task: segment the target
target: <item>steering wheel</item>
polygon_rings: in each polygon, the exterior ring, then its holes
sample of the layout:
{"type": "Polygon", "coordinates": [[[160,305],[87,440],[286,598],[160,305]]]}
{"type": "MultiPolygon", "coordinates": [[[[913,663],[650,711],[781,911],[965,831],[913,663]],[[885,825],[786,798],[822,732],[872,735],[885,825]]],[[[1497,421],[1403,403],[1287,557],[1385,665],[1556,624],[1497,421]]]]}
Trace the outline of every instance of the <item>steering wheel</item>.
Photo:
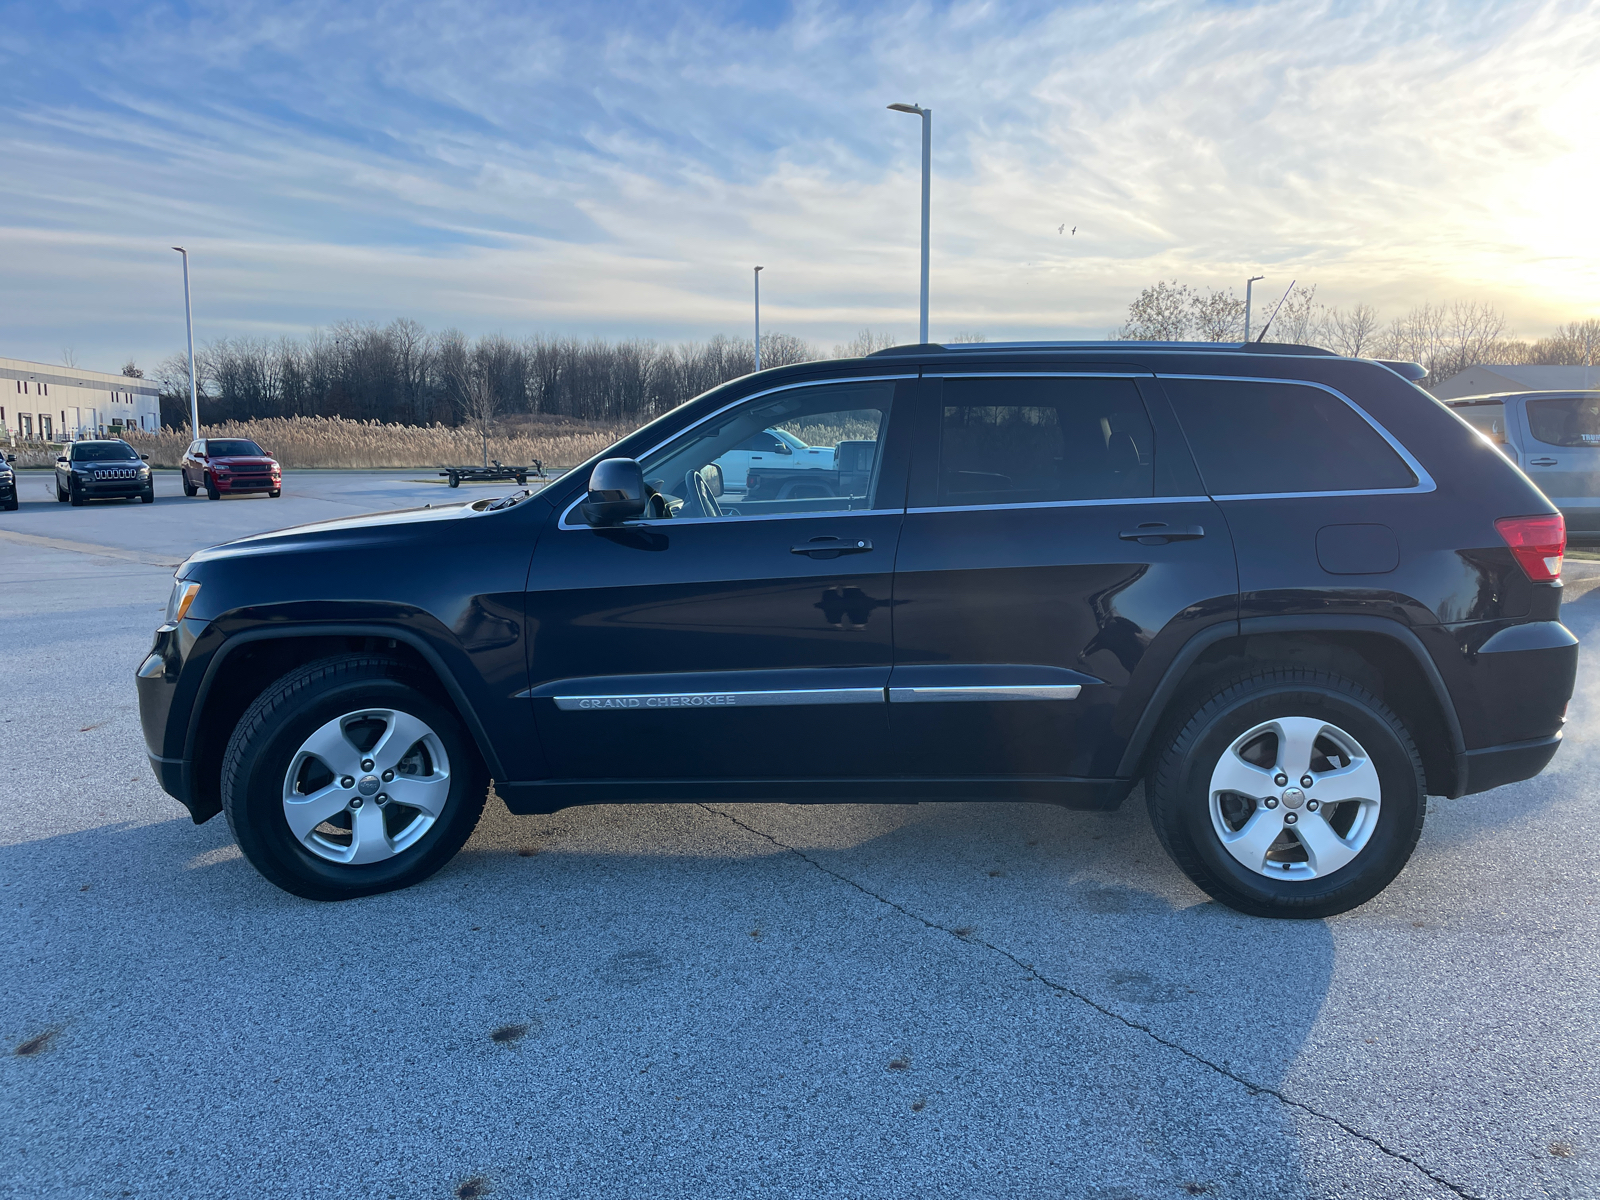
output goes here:
{"type": "Polygon", "coordinates": [[[686,473],[684,484],[686,503],[691,502],[699,509],[698,515],[708,517],[719,517],[724,515],[705,478],[699,469],[695,469],[686,473]]]}

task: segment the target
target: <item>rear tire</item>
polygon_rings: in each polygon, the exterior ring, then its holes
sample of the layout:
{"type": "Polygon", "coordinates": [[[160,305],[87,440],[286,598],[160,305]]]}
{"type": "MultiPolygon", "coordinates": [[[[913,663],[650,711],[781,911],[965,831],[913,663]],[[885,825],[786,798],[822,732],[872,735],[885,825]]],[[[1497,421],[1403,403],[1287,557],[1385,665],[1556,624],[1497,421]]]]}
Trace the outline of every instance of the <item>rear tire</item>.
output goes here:
{"type": "Polygon", "coordinates": [[[186,473],[182,477],[182,484],[183,492],[186,497],[192,498],[196,496],[198,492],[198,488],[190,482],[186,473]]]}
{"type": "Polygon", "coordinates": [[[337,657],[308,664],[273,684],[247,709],[230,738],[221,770],[223,812],[244,856],[275,886],[311,900],[340,900],[407,887],[432,875],[455,855],[475,828],[485,803],[488,778],[476,748],[453,709],[430,696],[426,679],[402,663],[378,657],[337,657]],[[413,740],[408,757],[427,760],[428,776],[386,773],[396,783],[372,783],[397,791],[385,808],[358,783],[344,788],[339,768],[363,780],[398,764],[405,740],[413,740]],[[327,794],[336,807],[322,823],[297,836],[288,813],[307,796],[327,794]],[[409,781],[445,797],[419,833],[416,821],[431,814],[405,805],[400,787],[409,781]],[[398,718],[427,733],[421,742],[404,733],[389,747],[385,741],[398,718]],[[360,746],[358,725],[382,725],[377,745],[360,746]],[[324,764],[324,757],[307,749],[330,745],[329,757],[351,756],[351,763],[324,764]],[[339,862],[341,836],[349,839],[348,853],[358,861],[339,862]],[[357,851],[363,846],[377,847],[365,862],[357,851]],[[376,817],[375,827],[359,822],[376,817]]]}
{"type": "Polygon", "coordinates": [[[1348,911],[1370,900],[1402,871],[1418,842],[1426,812],[1426,789],[1420,758],[1407,728],[1388,707],[1358,684],[1339,676],[1297,668],[1265,668],[1234,679],[1197,703],[1177,726],[1147,779],[1148,804],[1155,831],[1174,861],[1197,886],[1222,903],[1249,915],[1317,919],[1348,911]]]}

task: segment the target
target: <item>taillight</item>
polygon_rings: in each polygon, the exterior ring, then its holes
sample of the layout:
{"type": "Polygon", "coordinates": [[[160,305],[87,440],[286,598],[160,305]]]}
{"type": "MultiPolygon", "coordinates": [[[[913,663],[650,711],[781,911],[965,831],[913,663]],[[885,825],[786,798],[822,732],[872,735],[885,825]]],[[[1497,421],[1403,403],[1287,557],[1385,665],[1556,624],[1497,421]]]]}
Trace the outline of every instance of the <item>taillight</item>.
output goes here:
{"type": "Polygon", "coordinates": [[[1560,514],[1501,518],[1495,522],[1497,530],[1528,577],[1535,582],[1553,582],[1560,578],[1566,539],[1565,519],[1560,514]]]}

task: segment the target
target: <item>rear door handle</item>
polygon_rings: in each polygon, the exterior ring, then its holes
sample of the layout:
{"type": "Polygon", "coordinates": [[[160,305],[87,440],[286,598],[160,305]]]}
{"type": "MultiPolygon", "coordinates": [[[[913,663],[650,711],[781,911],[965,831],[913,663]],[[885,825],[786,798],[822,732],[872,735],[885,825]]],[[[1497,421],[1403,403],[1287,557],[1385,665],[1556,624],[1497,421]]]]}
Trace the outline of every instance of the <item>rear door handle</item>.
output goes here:
{"type": "Polygon", "coordinates": [[[866,539],[842,539],[832,536],[819,536],[803,544],[799,544],[791,546],[791,553],[807,555],[815,559],[828,559],[837,557],[843,554],[864,553],[872,550],[872,543],[866,539]]]}
{"type": "Polygon", "coordinates": [[[1530,465],[1537,466],[1556,466],[1558,461],[1553,458],[1542,457],[1529,459],[1530,465]]]}
{"type": "Polygon", "coordinates": [[[1198,525],[1175,527],[1157,522],[1143,523],[1136,529],[1122,531],[1119,536],[1121,540],[1136,541],[1143,545],[1159,545],[1175,541],[1197,540],[1206,536],[1203,527],[1198,525]]]}

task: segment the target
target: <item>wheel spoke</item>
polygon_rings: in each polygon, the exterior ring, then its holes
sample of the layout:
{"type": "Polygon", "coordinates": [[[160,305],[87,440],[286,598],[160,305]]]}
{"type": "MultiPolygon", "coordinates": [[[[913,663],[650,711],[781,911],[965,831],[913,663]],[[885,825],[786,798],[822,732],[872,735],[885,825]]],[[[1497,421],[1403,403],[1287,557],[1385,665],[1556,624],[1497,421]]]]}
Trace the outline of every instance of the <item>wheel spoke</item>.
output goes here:
{"type": "Polygon", "coordinates": [[[1315,784],[1306,794],[1324,804],[1332,804],[1352,800],[1377,801],[1381,794],[1381,783],[1377,770],[1370,760],[1362,758],[1339,770],[1314,775],[1315,784]]]}
{"type": "Polygon", "coordinates": [[[317,826],[342,810],[349,800],[350,794],[335,783],[304,797],[285,795],[284,808],[286,820],[297,839],[304,841],[317,826]]]}
{"type": "Polygon", "coordinates": [[[1356,856],[1357,850],[1338,835],[1319,812],[1303,814],[1293,830],[1307,851],[1311,866],[1319,877],[1327,875],[1349,863],[1356,856]]]}
{"type": "Polygon", "coordinates": [[[394,802],[416,808],[431,818],[438,818],[451,791],[449,776],[441,773],[430,777],[419,777],[398,776],[385,787],[394,802]]]}
{"type": "Polygon", "coordinates": [[[415,743],[431,734],[429,727],[418,719],[404,712],[395,711],[388,713],[388,727],[367,755],[375,761],[377,771],[396,768],[401,760],[415,743]]]}
{"type": "Polygon", "coordinates": [[[1224,845],[1235,858],[1253,870],[1260,871],[1264,869],[1266,853],[1279,835],[1284,825],[1282,810],[1259,807],[1238,833],[1223,838],[1224,845]]]}
{"type": "Polygon", "coordinates": [[[360,754],[345,736],[341,724],[342,718],[327,722],[309,736],[302,746],[302,752],[316,757],[336,776],[360,774],[360,754]]]}
{"type": "Polygon", "coordinates": [[[1291,782],[1296,782],[1309,771],[1316,739],[1324,728],[1324,723],[1317,719],[1302,717],[1287,717],[1274,722],[1279,736],[1277,759],[1278,769],[1289,777],[1291,782]]]}
{"type": "Polygon", "coordinates": [[[369,800],[352,813],[352,839],[348,861],[353,864],[370,863],[393,857],[394,849],[387,835],[383,811],[376,803],[369,800]]]}
{"type": "Polygon", "coordinates": [[[1258,799],[1275,794],[1280,789],[1274,788],[1272,772],[1246,762],[1231,750],[1223,755],[1211,778],[1211,790],[1213,794],[1221,791],[1232,792],[1258,799]]]}

